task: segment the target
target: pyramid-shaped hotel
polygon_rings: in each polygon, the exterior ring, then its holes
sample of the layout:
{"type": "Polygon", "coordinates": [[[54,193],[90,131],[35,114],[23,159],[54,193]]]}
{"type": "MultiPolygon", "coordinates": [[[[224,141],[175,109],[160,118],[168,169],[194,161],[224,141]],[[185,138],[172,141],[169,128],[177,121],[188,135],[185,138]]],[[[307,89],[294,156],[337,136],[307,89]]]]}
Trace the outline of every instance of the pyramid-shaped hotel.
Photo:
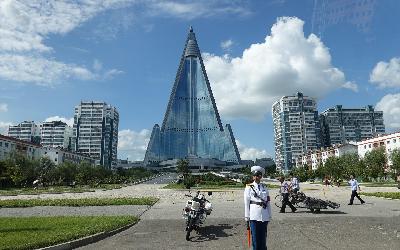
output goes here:
{"type": "Polygon", "coordinates": [[[167,161],[181,159],[189,159],[192,164],[201,166],[214,165],[233,165],[240,164],[240,157],[230,125],[223,126],[220,118],[203,62],[196,38],[192,28],[190,28],[183,53],[180,62],[175,81],[161,128],[158,124],[154,125],[145,156],[144,162],[146,166],[158,166],[167,161]]]}

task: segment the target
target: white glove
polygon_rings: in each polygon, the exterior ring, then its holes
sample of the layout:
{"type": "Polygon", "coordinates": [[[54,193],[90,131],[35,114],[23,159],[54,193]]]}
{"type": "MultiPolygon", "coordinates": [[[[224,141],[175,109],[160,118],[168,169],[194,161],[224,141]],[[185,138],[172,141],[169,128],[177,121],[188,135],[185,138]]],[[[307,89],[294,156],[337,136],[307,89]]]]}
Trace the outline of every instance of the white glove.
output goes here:
{"type": "Polygon", "coordinates": [[[249,217],[245,217],[245,220],[246,222],[249,221],[249,217]]]}

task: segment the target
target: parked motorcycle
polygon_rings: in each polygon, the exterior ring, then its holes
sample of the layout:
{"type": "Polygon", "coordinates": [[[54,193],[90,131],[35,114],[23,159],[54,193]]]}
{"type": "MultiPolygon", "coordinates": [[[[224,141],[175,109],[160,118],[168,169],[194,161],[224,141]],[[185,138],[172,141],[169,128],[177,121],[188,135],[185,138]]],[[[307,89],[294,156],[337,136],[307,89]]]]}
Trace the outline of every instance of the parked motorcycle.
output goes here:
{"type": "MultiPolygon", "coordinates": [[[[183,217],[186,221],[186,240],[189,241],[190,239],[190,234],[192,230],[198,230],[201,224],[203,224],[207,216],[211,214],[212,206],[211,202],[206,199],[205,196],[198,191],[195,196],[189,195],[184,195],[191,198],[190,200],[187,200],[186,204],[183,210],[183,217]]],[[[208,192],[209,197],[213,192],[208,192]]]]}

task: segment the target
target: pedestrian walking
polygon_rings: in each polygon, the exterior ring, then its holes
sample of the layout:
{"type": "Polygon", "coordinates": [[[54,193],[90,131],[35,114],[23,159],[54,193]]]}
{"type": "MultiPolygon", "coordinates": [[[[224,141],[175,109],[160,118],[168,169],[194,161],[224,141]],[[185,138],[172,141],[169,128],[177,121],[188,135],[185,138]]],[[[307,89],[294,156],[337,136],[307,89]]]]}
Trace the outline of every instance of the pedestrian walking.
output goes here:
{"type": "Polygon", "coordinates": [[[289,200],[289,191],[290,186],[288,182],[286,181],[285,181],[284,177],[280,177],[281,186],[280,188],[280,192],[282,196],[282,206],[280,212],[281,213],[285,213],[286,204],[287,205],[289,205],[293,213],[297,210],[292,204],[289,200]]]}
{"type": "Polygon", "coordinates": [[[263,167],[258,166],[254,166],[250,169],[253,176],[253,182],[247,185],[244,191],[245,217],[247,228],[250,228],[251,234],[251,238],[252,246],[253,250],[267,250],[267,229],[268,223],[271,219],[271,209],[269,192],[266,186],[261,183],[262,176],[266,173],[263,167]]]}
{"type": "Polygon", "coordinates": [[[366,202],[358,195],[357,190],[361,191],[360,187],[356,179],[355,180],[353,175],[351,175],[350,178],[349,182],[348,182],[351,187],[352,192],[351,195],[350,201],[348,205],[353,205],[354,197],[356,197],[360,200],[361,204],[364,204],[366,202]]]}

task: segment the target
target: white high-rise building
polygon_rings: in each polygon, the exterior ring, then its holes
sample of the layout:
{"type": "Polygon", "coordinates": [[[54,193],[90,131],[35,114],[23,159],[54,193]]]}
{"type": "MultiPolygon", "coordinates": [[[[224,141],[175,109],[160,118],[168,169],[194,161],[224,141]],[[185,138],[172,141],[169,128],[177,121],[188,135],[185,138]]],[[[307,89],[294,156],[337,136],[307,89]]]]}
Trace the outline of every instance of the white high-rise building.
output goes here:
{"type": "Polygon", "coordinates": [[[293,96],[285,96],[273,104],[272,109],[273,122],[274,126],[275,148],[275,161],[278,171],[288,172],[293,167],[295,167],[297,158],[305,153],[320,148],[320,128],[317,109],[316,108],[316,101],[312,98],[305,96],[301,93],[298,93],[293,96]]]}
{"type": "Polygon", "coordinates": [[[34,121],[24,121],[19,124],[14,126],[9,126],[8,135],[9,136],[17,139],[35,143],[38,144],[40,143],[40,132],[39,128],[35,123],[34,121]]]}
{"type": "Polygon", "coordinates": [[[50,122],[44,122],[40,125],[41,145],[44,147],[62,148],[70,150],[71,148],[71,142],[73,134],[72,128],[65,123],[61,121],[52,121],[50,122]]]}
{"type": "Polygon", "coordinates": [[[117,162],[118,127],[119,121],[119,114],[116,108],[103,102],[93,102],[95,101],[86,102],[82,101],[79,105],[75,107],[74,123],[73,128],[73,150],[79,153],[84,154],[92,158],[96,159],[96,164],[102,165],[110,169],[112,166],[116,166],[117,162]]]}

